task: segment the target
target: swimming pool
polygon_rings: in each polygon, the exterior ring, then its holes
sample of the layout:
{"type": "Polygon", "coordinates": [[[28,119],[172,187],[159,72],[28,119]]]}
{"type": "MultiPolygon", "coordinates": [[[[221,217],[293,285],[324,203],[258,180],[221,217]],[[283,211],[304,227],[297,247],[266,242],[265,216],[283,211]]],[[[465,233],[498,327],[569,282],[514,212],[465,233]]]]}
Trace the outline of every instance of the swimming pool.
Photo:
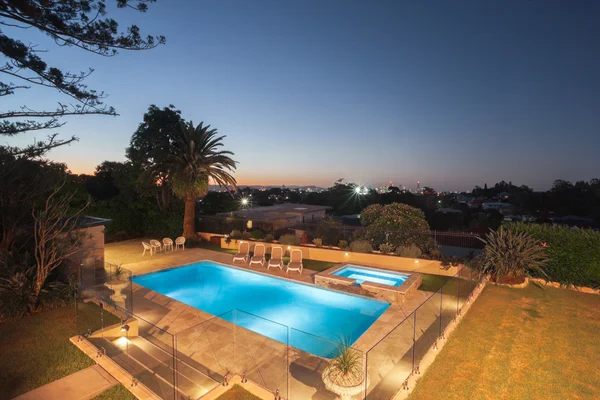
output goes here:
{"type": "Polygon", "coordinates": [[[318,338],[321,337],[338,343],[343,336],[349,343],[354,343],[389,306],[389,303],[325,289],[311,285],[298,283],[211,262],[205,261],[194,264],[134,277],[133,282],[186,304],[216,316],[221,315],[235,309],[275,322],[275,324],[241,313],[232,321],[234,313],[227,314],[223,318],[282,343],[288,343],[288,329],[284,328],[289,326],[289,345],[322,357],[331,357],[335,352],[335,346],[318,338]]]}
{"type": "Polygon", "coordinates": [[[357,283],[361,284],[365,282],[371,282],[395,287],[399,286],[407,280],[410,275],[407,274],[390,272],[380,270],[370,269],[352,265],[349,265],[333,273],[333,275],[354,279],[357,283]]]}

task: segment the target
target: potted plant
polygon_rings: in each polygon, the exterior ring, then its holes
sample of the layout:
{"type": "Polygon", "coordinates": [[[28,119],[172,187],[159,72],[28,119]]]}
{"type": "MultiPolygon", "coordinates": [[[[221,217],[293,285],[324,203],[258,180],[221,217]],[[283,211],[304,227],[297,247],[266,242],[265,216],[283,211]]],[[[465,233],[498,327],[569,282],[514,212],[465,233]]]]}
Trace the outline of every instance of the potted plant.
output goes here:
{"type": "MultiPolygon", "coordinates": [[[[322,374],[322,378],[326,388],[340,396],[342,400],[349,400],[354,396],[363,392],[365,388],[365,371],[362,356],[360,352],[350,347],[347,340],[343,339],[337,346],[337,356],[332,359],[322,374]]],[[[368,386],[368,378],[367,376],[366,383],[368,386]]]]}
{"type": "Polygon", "coordinates": [[[110,280],[105,283],[104,285],[115,292],[109,297],[117,303],[124,303],[126,296],[121,292],[125,289],[130,285],[129,277],[124,268],[120,265],[111,265],[111,269],[110,280]]]}

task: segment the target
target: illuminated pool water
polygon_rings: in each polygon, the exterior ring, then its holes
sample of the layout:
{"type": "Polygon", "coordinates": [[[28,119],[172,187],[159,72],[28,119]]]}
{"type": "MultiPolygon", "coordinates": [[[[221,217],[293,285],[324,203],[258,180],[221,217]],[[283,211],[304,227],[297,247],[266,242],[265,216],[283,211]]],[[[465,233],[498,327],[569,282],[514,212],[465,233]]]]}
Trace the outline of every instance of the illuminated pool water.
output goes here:
{"type": "Polygon", "coordinates": [[[389,306],[389,303],[329,290],[311,285],[296,283],[290,281],[206,261],[186,266],[134,277],[133,282],[191,306],[216,316],[226,313],[223,318],[250,330],[300,349],[322,357],[330,357],[335,354],[335,345],[321,337],[338,343],[343,336],[349,343],[354,343],[389,306]],[[235,309],[242,312],[228,313],[235,309]]]}
{"type": "Polygon", "coordinates": [[[357,283],[361,284],[365,282],[371,282],[396,287],[400,285],[411,275],[407,274],[390,272],[359,267],[357,266],[349,265],[333,273],[333,275],[340,276],[356,280],[357,283]]]}

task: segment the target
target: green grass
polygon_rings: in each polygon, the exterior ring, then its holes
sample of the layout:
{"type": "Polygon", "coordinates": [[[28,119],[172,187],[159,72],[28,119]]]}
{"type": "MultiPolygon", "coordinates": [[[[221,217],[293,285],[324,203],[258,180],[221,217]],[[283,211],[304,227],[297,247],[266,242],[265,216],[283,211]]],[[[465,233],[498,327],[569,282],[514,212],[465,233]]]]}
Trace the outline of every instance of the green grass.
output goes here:
{"type": "Polygon", "coordinates": [[[217,398],[217,400],[262,400],[261,398],[256,396],[249,392],[239,385],[235,384],[232,388],[217,398]]]}
{"type": "MultiPolygon", "coordinates": [[[[9,399],[80,370],[93,365],[93,361],[70,342],[69,338],[83,332],[83,327],[95,329],[100,327],[100,310],[95,304],[81,304],[79,310],[80,319],[75,318],[75,306],[67,306],[54,310],[40,313],[25,317],[19,320],[11,321],[0,324],[0,381],[3,389],[0,393],[0,399],[9,399]]],[[[118,322],[118,318],[111,316],[104,313],[105,324],[118,322]]]]}
{"type": "MultiPolygon", "coordinates": [[[[335,263],[321,261],[317,260],[303,259],[303,264],[304,268],[320,272],[332,267],[335,263]]],[[[221,248],[220,245],[204,242],[197,247],[205,248],[211,250],[231,254],[236,254],[237,250],[233,249],[229,249],[221,248]]],[[[283,257],[283,261],[287,264],[289,261],[289,257],[283,257]]],[[[266,254],[265,257],[267,261],[270,259],[270,254],[266,254]]]]}
{"type": "Polygon", "coordinates": [[[600,399],[600,369],[597,364],[600,359],[600,296],[560,289],[542,288],[532,285],[525,289],[517,289],[488,285],[451,337],[432,365],[417,384],[409,400],[423,400],[437,398],[450,399],[490,399],[507,400],[528,399],[532,400],[561,399],[600,399]]]}
{"type": "Polygon", "coordinates": [[[422,282],[418,289],[424,291],[435,292],[445,284],[451,277],[447,276],[433,275],[427,274],[423,274],[422,278],[422,282]]]}
{"type": "Polygon", "coordinates": [[[137,398],[129,392],[124,386],[119,384],[107,390],[99,395],[94,397],[92,400],[134,400],[137,398]]]}

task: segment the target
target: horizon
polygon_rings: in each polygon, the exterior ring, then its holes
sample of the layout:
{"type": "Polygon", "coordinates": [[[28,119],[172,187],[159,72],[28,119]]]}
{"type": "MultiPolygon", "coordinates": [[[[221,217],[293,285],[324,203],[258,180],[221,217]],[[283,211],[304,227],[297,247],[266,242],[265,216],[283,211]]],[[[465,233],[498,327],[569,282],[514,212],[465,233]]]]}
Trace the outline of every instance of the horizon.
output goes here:
{"type": "MultiPolygon", "coordinates": [[[[600,26],[597,21],[600,3],[526,2],[395,3],[386,2],[371,6],[356,2],[284,4],[272,1],[192,4],[158,1],[143,14],[107,7],[123,28],[135,22],[144,34],[165,34],[167,44],[145,52],[122,52],[114,58],[103,58],[71,48],[57,47],[50,39],[32,30],[18,32],[23,42],[39,43],[49,63],[74,71],[96,68],[86,83],[109,94],[106,103],[115,107],[120,117],[94,116],[66,118],[67,124],[56,131],[63,137],[78,135],[81,141],[49,152],[49,159],[66,163],[73,172],[91,174],[101,161],[125,161],[125,147],[150,104],[164,107],[173,103],[187,120],[207,122],[225,136],[225,149],[233,151],[239,164],[235,174],[240,186],[330,186],[339,178],[376,188],[391,180],[412,189],[418,181],[437,190],[466,190],[504,180],[526,185],[536,190],[548,190],[554,180],[585,181],[598,177],[600,162],[595,150],[600,147],[600,95],[600,26]]],[[[37,109],[61,99],[50,89],[30,89],[13,100],[37,109]]],[[[45,134],[28,133],[4,141],[13,147],[29,143],[45,134]]]]}

